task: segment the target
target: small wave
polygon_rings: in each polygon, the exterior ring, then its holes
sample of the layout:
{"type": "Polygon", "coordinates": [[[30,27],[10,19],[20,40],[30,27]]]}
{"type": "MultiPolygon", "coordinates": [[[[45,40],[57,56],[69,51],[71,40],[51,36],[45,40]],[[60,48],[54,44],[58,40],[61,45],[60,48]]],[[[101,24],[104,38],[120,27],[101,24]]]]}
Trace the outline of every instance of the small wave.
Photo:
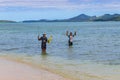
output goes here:
{"type": "Polygon", "coordinates": [[[2,43],[0,43],[0,45],[6,45],[8,44],[2,43]]]}
{"type": "Polygon", "coordinates": [[[1,49],[4,51],[9,51],[18,50],[20,48],[12,48],[8,49],[1,49]]]}
{"type": "Polygon", "coordinates": [[[120,65],[119,61],[118,63],[113,62],[115,63],[108,63],[108,65],[120,65]]]}
{"type": "Polygon", "coordinates": [[[25,46],[27,47],[23,47],[21,48],[29,49],[32,47],[30,46],[25,46]]]}
{"type": "Polygon", "coordinates": [[[83,40],[81,40],[74,40],[74,42],[79,42],[83,40]]]}

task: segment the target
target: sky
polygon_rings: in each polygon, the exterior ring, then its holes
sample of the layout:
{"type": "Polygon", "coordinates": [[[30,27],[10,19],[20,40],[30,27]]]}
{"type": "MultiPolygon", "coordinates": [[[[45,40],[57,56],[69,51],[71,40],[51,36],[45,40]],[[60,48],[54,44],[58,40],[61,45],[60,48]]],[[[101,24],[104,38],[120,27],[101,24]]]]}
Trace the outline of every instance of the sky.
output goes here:
{"type": "Polygon", "coordinates": [[[31,20],[48,19],[64,19],[76,16],[83,13],[88,15],[93,16],[95,15],[98,16],[109,13],[109,14],[113,14],[116,13],[120,14],[120,0],[0,0],[0,20],[13,20],[18,21],[27,20],[31,20]]]}

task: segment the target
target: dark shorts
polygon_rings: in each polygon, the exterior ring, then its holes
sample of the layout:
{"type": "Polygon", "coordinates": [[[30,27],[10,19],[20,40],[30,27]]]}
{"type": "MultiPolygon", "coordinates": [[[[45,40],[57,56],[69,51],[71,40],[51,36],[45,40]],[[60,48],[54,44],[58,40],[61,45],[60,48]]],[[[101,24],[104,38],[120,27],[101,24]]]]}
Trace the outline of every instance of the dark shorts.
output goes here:
{"type": "Polygon", "coordinates": [[[70,47],[71,46],[73,45],[73,42],[68,41],[70,47]]]}
{"type": "Polygon", "coordinates": [[[41,47],[41,49],[46,49],[46,44],[42,44],[41,47]]]}

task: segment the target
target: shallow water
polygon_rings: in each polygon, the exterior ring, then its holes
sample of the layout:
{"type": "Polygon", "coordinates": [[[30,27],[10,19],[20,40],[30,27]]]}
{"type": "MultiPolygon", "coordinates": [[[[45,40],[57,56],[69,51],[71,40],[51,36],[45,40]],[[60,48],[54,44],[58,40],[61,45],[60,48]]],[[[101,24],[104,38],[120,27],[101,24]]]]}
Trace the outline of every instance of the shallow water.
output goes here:
{"type": "MultiPolygon", "coordinates": [[[[62,75],[62,74],[66,74],[71,77],[75,78],[79,80],[80,78],[84,79],[84,75],[80,77],[81,73],[82,72],[86,72],[86,74],[90,73],[90,74],[94,73],[95,75],[95,70],[100,69],[97,71],[102,70],[107,70],[111,71],[108,73],[106,73],[106,75],[114,73],[114,74],[118,74],[119,68],[115,68],[120,66],[120,38],[120,22],[55,22],[51,23],[4,23],[0,24],[0,55],[5,55],[20,58],[22,61],[29,62],[38,66],[42,66],[53,71],[55,70],[58,73],[62,75]],[[38,34],[41,35],[45,32],[46,33],[48,38],[51,34],[53,36],[53,40],[52,41],[47,47],[47,53],[48,54],[44,55],[41,54],[40,43],[37,39],[38,34]],[[78,35],[74,37],[73,47],[68,47],[68,37],[65,36],[65,32],[68,30],[73,32],[76,31],[78,35]],[[101,66],[107,66],[107,68],[103,67],[101,66]],[[112,68],[114,70],[108,70],[112,68]]],[[[103,74],[104,72],[100,71],[99,74],[103,74]]]]}

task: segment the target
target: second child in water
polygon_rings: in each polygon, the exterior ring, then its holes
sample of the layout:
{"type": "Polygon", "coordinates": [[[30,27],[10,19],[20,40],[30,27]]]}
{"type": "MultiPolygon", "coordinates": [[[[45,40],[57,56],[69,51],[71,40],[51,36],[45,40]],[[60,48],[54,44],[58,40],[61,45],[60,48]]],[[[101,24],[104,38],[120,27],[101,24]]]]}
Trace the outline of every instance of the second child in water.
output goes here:
{"type": "Polygon", "coordinates": [[[71,31],[70,34],[67,30],[66,32],[66,37],[67,35],[69,39],[68,42],[69,46],[72,46],[73,44],[73,37],[76,36],[76,32],[74,32],[74,35],[71,31]]]}

